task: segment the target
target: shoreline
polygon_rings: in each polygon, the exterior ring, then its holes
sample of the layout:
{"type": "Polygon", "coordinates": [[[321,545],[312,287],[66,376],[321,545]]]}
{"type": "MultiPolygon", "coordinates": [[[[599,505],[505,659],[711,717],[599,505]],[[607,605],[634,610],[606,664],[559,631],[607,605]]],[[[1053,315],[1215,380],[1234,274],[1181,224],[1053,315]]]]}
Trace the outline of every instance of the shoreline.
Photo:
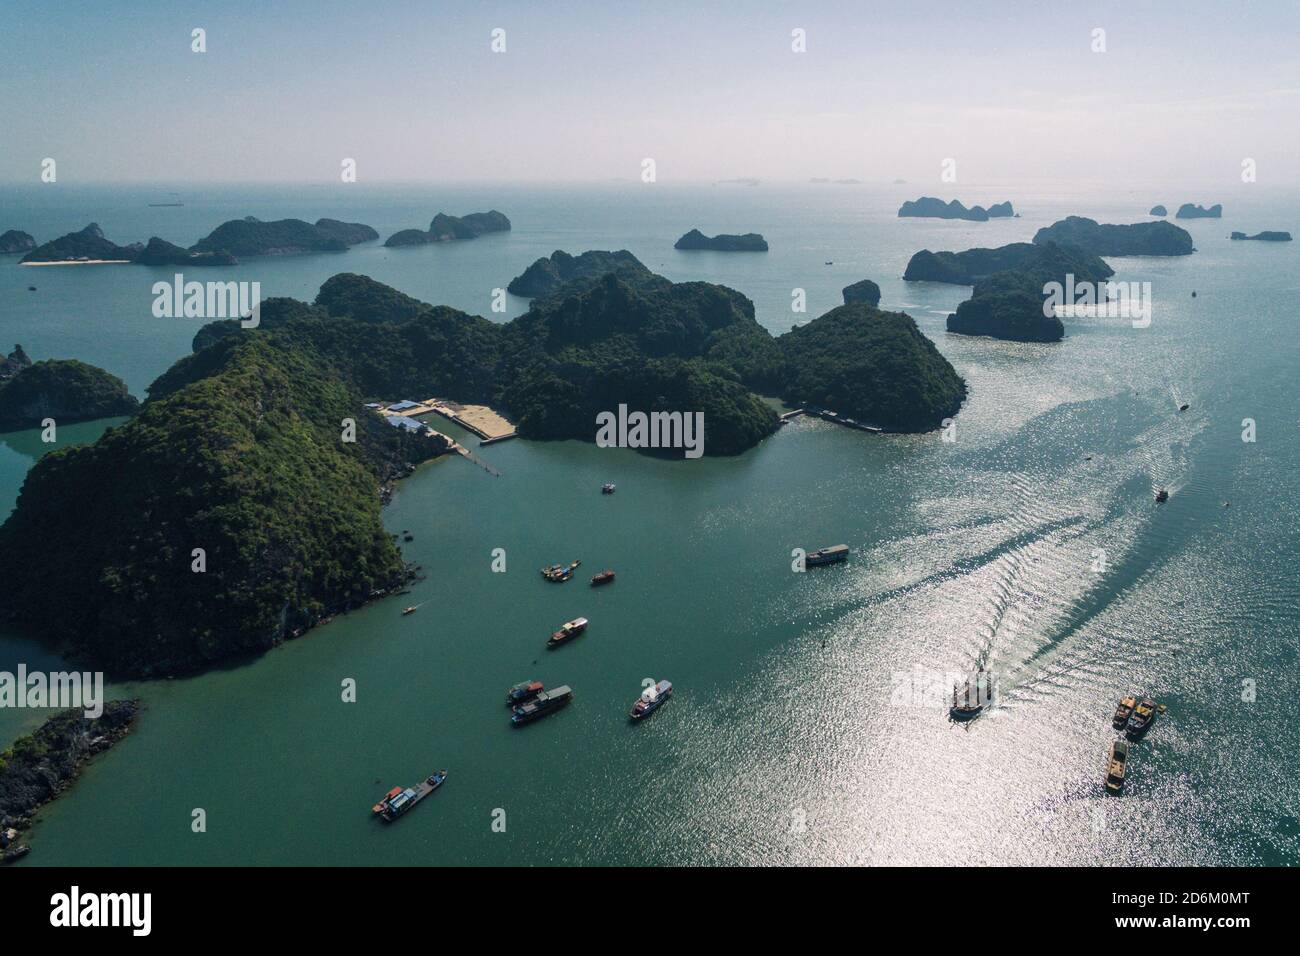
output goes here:
{"type": "Polygon", "coordinates": [[[22,262],[18,264],[28,267],[45,266],[70,266],[93,265],[116,264],[131,264],[133,260],[55,260],[51,261],[44,261],[22,262]]]}

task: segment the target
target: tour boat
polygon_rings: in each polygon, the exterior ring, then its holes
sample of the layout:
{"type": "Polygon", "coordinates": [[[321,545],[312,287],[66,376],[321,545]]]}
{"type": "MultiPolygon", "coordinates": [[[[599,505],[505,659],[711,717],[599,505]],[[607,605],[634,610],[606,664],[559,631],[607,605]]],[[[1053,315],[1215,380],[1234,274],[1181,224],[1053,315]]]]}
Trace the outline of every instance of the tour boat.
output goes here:
{"type": "Polygon", "coordinates": [[[581,634],[585,631],[588,625],[588,619],[581,617],[565,623],[559,630],[552,633],[547,643],[548,647],[553,648],[560,645],[581,634]]]}
{"type": "Polygon", "coordinates": [[[615,571],[607,569],[592,577],[590,583],[593,587],[609,583],[615,579],[615,571]]]}

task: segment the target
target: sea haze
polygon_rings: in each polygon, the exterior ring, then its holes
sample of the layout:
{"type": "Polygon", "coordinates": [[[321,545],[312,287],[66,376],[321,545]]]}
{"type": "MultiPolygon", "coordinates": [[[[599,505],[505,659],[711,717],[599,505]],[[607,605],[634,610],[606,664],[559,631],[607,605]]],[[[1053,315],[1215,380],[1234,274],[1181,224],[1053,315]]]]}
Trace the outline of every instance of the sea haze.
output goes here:
{"type": "MultiPolygon", "coordinates": [[[[907,310],[971,386],[951,444],[936,434],[880,437],[801,419],[735,459],[663,460],[582,443],[507,442],[480,450],[500,479],[460,459],[431,462],[402,484],[384,519],[428,575],[409,597],[378,602],[261,657],[190,678],[109,687],[147,701],[136,731],[43,812],[31,839],[39,864],[533,864],[556,863],[1300,864],[1300,734],[1294,720],[1300,626],[1298,243],[1229,242],[1228,232],[1300,228],[1300,195],[1247,186],[1181,192],[1154,186],[681,186],[628,183],[596,186],[33,187],[0,189],[1,223],[46,241],[95,220],[119,244],[158,236],[188,246],[228,218],[329,217],[372,224],[383,237],[447,213],[501,209],[515,228],[469,241],[389,250],[376,241],[339,254],[257,259],[192,277],[259,280],[264,295],[310,298],[331,274],[358,271],[421,299],[504,320],[524,312],[525,299],[494,315],[491,296],[540,255],[624,247],[669,279],[720,282],[751,297],[761,323],[777,335],[840,304],[840,289],[865,277],[880,283],[883,308],[907,310]],[[1067,319],[1064,342],[1033,346],[947,334],[944,319],[970,290],[900,280],[912,252],[1005,245],[1069,214],[1136,223],[1158,201],[1175,210],[1183,202],[1224,203],[1224,219],[1182,222],[1199,250],[1191,257],[1110,259],[1118,280],[1152,283],[1152,326],[1104,317],[1067,319]],[[1149,692],[1169,707],[1134,755],[1124,798],[1102,796],[1110,712],[1126,692],[1149,692]],[[949,723],[942,699],[899,706],[906,683],[984,666],[999,675],[994,708],[965,727],[949,723]],[[502,698],[508,686],[527,677],[574,687],[574,703],[555,718],[512,732],[502,698]],[[899,203],[925,194],[983,204],[1010,199],[1022,217],[981,223],[896,218],[899,203]],[[412,784],[442,766],[452,775],[430,803],[393,828],[375,823],[368,809],[390,786],[412,784]],[[770,253],[676,252],[672,242],[693,226],[708,234],[762,232],[770,253]],[[573,558],[619,571],[612,587],[545,583],[536,569],[573,558]],[[646,677],[673,681],[675,697],[643,725],[625,719],[646,677]],[[854,550],[847,564],[792,574],[790,551],[845,542],[854,550]],[[579,614],[592,620],[586,635],[551,653],[542,646],[551,630],[579,614]],[[491,574],[492,549],[506,548],[508,572],[491,574]],[[190,832],[193,808],[207,810],[208,833],[190,832]],[[339,702],[344,678],[357,680],[357,703],[339,702]],[[792,290],[806,290],[807,314],[791,312],[792,290]],[[1241,441],[1245,418],[1256,421],[1258,441],[1241,441]],[[492,831],[495,809],[506,811],[506,833],[492,831]]],[[[26,268],[0,258],[0,344],[21,343],[33,359],[77,357],[122,376],[136,394],[186,352],[200,320],[153,318],[151,286],[178,270],[127,266],[26,268]]],[[[42,445],[35,431],[0,435],[0,497],[9,509],[42,445]]],[[[59,667],[58,658],[20,635],[0,630],[0,670],[59,667]]],[[[0,739],[35,726],[32,711],[0,710],[0,739]]],[[[61,428],[61,443],[93,439],[109,422],[61,428]]]]}

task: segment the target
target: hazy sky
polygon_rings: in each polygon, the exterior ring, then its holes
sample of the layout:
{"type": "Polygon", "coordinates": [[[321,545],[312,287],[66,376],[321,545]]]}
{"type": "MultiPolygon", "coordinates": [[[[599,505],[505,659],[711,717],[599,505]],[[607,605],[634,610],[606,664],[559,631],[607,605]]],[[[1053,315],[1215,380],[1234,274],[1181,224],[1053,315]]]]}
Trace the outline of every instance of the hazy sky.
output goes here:
{"type": "Polygon", "coordinates": [[[337,180],[342,158],[356,158],[359,180],[635,180],[644,156],[656,159],[659,181],[752,177],[794,181],[816,176],[937,181],[942,159],[955,158],[961,182],[1091,177],[1144,181],[1236,178],[1243,157],[1257,159],[1261,184],[1300,177],[1300,3],[1084,2],[672,2],[329,2],[69,2],[1,0],[0,181],[37,181],[43,157],[56,158],[60,182],[253,180],[295,182],[337,180]],[[191,52],[191,29],[206,29],[207,53],[191,52]],[[506,30],[506,53],[490,51],[492,29],[506,30]],[[793,29],[806,30],[807,52],[791,52],[793,29]],[[1105,29],[1106,52],[1093,52],[1093,28],[1105,29]]]}

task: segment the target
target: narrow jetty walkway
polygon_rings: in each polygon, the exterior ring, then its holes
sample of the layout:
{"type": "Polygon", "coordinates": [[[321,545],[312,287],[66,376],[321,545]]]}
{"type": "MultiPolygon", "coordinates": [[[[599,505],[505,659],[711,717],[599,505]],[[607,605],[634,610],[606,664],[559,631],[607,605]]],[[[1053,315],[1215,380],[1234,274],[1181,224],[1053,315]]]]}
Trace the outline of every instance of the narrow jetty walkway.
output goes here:
{"type": "Polygon", "coordinates": [[[485,461],[479,458],[461,444],[453,443],[453,450],[467,460],[477,465],[495,477],[501,477],[501,472],[485,461]]]}

